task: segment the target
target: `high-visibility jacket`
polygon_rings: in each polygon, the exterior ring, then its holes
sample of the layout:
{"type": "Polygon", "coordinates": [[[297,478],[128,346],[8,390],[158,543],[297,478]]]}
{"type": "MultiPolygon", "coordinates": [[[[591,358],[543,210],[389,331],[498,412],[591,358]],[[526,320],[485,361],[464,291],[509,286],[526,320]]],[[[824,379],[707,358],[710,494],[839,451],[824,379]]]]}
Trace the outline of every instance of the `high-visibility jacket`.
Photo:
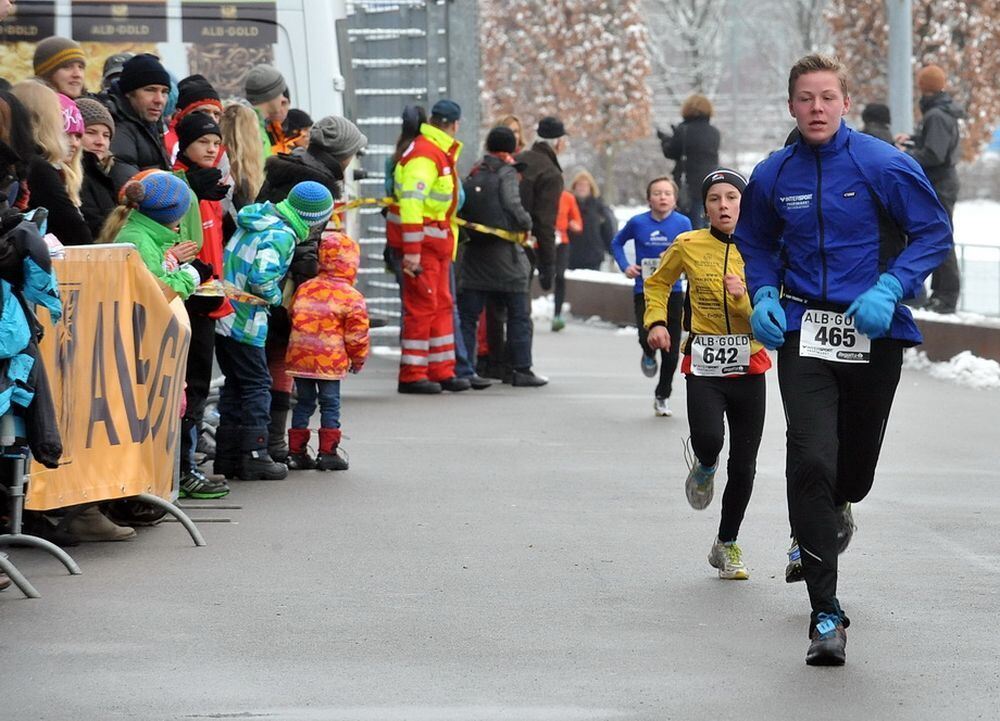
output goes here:
{"type": "Polygon", "coordinates": [[[403,249],[404,254],[419,254],[425,238],[429,241],[448,239],[454,244],[455,235],[451,224],[458,206],[458,188],[456,163],[462,147],[461,143],[436,127],[425,123],[421,125],[420,135],[403,154],[394,170],[394,195],[398,205],[403,249]]]}

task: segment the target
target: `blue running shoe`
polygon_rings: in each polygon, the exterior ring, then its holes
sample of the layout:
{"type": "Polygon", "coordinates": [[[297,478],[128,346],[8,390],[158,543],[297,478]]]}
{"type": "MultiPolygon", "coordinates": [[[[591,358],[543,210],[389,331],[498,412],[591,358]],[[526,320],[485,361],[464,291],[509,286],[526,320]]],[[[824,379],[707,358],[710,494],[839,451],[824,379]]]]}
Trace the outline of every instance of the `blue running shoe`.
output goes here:
{"type": "Polygon", "coordinates": [[[655,356],[649,356],[643,353],[641,360],[641,368],[642,372],[646,377],[651,378],[656,376],[658,369],[658,363],[655,356]]]}
{"type": "Polygon", "coordinates": [[[807,665],[816,666],[843,666],[846,659],[846,645],[847,639],[845,627],[842,617],[838,614],[829,614],[820,612],[817,617],[817,623],[810,635],[811,641],[806,658],[807,665]]]}
{"type": "Polygon", "coordinates": [[[797,539],[792,537],[791,545],[787,553],[788,561],[785,571],[785,577],[786,583],[793,583],[803,581],[804,577],[802,571],[801,551],[797,539]]]}

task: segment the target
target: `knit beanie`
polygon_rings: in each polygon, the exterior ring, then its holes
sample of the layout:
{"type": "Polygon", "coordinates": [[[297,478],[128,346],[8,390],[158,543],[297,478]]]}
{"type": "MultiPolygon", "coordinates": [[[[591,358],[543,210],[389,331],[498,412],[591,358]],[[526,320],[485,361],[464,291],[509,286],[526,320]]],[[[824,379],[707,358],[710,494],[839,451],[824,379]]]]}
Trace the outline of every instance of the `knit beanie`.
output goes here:
{"type": "Polygon", "coordinates": [[[887,125],[891,125],[891,114],[888,106],[881,103],[871,103],[864,107],[862,114],[862,119],[865,124],[876,123],[887,125]]]}
{"type": "Polygon", "coordinates": [[[338,159],[346,158],[354,154],[367,145],[368,139],[357,127],[354,123],[340,116],[326,116],[315,123],[310,132],[310,147],[318,147],[338,159]]]}
{"type": "Polygon", "coordinates": [[[208,80],[198,73],[182,79],[178,84],[179,93],[176,107],[179,113],[186,113],[207,105],[222,109],[221,99],[219,94],[208,80]]]}
{"type": "Polygon", "coordinates": [[[130,180],[122,189],[120,193],[128,206],[136,209],[151,219],[166,226],[172,226],[181,220],[190,207],[190,189],[184,181],[170,173],[157,171],[145,175],[137,180],[130,180]]]}
{"type": "Polygon", "coordinates": [[[325,224],[332,215],[334,204],[332,195],[326,187],[314,181],[304,181],[295,185],[286,198],[277,205],[278,210],[287,215],[293,215],[307,226],[313,226],[325,224]]]}
{"type": "Polygon", "coordinates": [[[286,135],[291,135],[312,127],[314,123],[311,117],[304,110],[293,108],[289,110],[283,125],[286,135]]]}
{"type": "Polygon", "coordinates": [[[85,128],[81,113],[74,101],[67,96],[61,93],[57,93],[58,98],[63,119],[63,129],[66,134],[72,134],[83,135],[85,128]]]}
{"type": "Polygon", "coordinates": [[[516,137],[511,129],[505,126],[497,126],[490,130],[486,139],[486,151],[493,153],[500,152],[511,153],[515,153],[517,144],[516,137]]]}
{"type": "Polygon", "coordinates": [[[943,69],[939,66],[931,64],[921,68],[917,75],[917,86],[921,93],[925,95],[932,95],[944,90],[946,83],[946,75],[943,69]]]}
{"type": "Polygon", "coordinates": [[[157,57],[151,54],[145,53],[137,55],[126,62],[118,79],[118,88],[123,95],[137,89],[152,85],[158,85],[170,88],[171,84],[170,76],[157,57]]]}
{"type": "Polygon", "coordinates": [[[36,47],[33,59],[34,74],[40,77],[47,77],[61,67],[73,62],[80,62],[86,65],[86,59],[80,45],[71,39],[57,36],[51,36],[39,42],[36,47]]]}
{"type": "Polygon", "coordinates": [[[260,105],[282,95],[286,91],[287,86],[283,77],[277,69],[270,65],[263,64],[252,67],[246,77],[244,83],[245,96],[252,105],[260,105]]]}
{"type": "Polygon", "coordinates": [[[182,118],[175,128],[178,139],[178,153],[183,155],[189,145],[203,136],[213,134],[221,139],[222,135],[219,125],[207,113],[193,112],[182,118]]]}
{"type": "Polygon", "coordinates": [[[709,191],[712,186],[719,183],[728,183],[732,185],[742,194],[746,188],[747,180],[740,174],[734,170],[722,168],[713,171],[706,176],[702,183],[701,190],[702,202],[705,203],[709,191]]]}
{"type": "Polygon", "coordinates": [[[111,132],[112,137],[115,131],[115,123],[108,109],[100,102],[91,98],[80,98],[75,101],[78,108],[81,114],[83,122],[85,128],[94,125],[105,125],[111,132]]]}

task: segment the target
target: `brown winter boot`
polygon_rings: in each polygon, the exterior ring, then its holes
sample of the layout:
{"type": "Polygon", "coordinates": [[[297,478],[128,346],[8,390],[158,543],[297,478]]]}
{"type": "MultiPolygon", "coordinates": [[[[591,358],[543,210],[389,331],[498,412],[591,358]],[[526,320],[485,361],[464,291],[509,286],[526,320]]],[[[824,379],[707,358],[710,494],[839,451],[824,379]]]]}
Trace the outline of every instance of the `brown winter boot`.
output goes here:
{"type": "Polygon", "coordinates": [[[289,451],[287,462],[289,470],[310,470],[316,468],[316,461],[309,455],[308,444],[311,433],[308,428],[300,429],[291,427],[288,431],[288,441],[289,451]]]}
{"type": "Polygon", "coordinates": [[[338,455],[337,451],[342,434],[340,429],[324,428],[320,428],[319,433],[320,442],[319,453],[316,463],[316,468],[320,470],[348,470],[348,461],[338,455]]]}

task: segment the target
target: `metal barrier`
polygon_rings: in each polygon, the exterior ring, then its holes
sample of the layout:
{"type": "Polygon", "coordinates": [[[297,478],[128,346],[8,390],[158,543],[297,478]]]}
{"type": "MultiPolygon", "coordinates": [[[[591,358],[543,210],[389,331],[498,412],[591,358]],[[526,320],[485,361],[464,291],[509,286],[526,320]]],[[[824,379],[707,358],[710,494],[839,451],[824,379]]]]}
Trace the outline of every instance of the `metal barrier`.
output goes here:
{"type": "Polygon", "coordinates": [[[960,310],[988,316],[1000,317],[1000,246],[975,244],[957,243],[955,247],[961,276],[961,294],[959,302],[960,310]]]}

